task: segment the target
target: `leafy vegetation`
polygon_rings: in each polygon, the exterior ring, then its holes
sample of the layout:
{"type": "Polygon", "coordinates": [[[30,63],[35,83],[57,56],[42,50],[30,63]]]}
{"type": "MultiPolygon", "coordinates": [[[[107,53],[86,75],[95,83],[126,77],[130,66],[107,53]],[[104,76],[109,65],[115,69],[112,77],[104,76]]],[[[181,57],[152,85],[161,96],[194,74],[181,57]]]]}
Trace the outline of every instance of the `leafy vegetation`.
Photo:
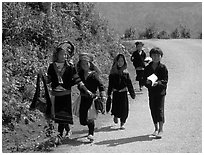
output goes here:
{"type": "MultiPolygon", "coordinates": [[[[94,54],[96,59],[103,74],[102,77],[109,72],[113,57],[117,52],[121,51],[123,52],[120,42],[120,40],[113,30],[108,27],[108,22],[99,15],[96,11],[93,3],[63,2],[58,3],[38,2],[31,2],[27,3],[23,2],[3,2],[2,5],[2,80],[2,113],[3,125],[4,133],[16,133],[18,124],[22,121],[25,125],[29,122],[42,115],[36,112],[30,112],[29,108],[35,89],[36,74],[41,66],[45,73],[49,64],[51,59],[53,49],[57,44],[66,40],[72,41],[76,48],[74,58],[73,56],[74,61],[77,61],[77,54],[81,52],[86,52],[94,54]]],[[[18,150],[16,145],[16,151],[18,150]]]]}
{"type": "MultiPolygon", "coordinates": [[[[191,38],[191,33],[190,29],[185,26],[181,25],[180,26],[175,28],[171,33],[167,32],[164,30],[160,30],[153,24],[146,28],[144,31],[138,32],[132,27],[128,29],[125,30],[124,34],[124,38],[127,39],[151,39],[155,38],[162,39],[170,39],[170,38],[174,39],[178,39],[185,38],[183,39],[190,38],[191,38]]],[[[197,37],[200,38],[200,35],[197,37]]]]}

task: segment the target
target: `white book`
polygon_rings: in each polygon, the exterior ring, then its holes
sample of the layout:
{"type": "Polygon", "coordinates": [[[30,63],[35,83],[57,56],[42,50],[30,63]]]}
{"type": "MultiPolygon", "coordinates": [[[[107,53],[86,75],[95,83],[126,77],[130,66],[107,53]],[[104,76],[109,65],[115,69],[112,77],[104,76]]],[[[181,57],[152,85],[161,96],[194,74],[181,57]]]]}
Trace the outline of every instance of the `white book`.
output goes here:
{"type": "Polygon", "coordinates": [[[152,82],[152,87],[157,80],[159,78],[154,74],[153,74],[148,77],[146,78],[152,82]]]}

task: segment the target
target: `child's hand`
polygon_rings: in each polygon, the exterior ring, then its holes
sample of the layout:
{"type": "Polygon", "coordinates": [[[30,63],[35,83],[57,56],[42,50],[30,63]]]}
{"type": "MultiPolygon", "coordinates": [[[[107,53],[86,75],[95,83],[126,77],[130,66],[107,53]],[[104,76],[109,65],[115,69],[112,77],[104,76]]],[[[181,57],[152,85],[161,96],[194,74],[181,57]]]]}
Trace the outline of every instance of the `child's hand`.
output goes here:
{"type": "Polygon", "coordinates": [[[151,85],[152,82],[149,80],[147,80],[146,83],[147,85],[151,85]]]}
{"type": "Polygon", "coordinates": [[[157,86],[158,84],[158,82],[155,82],[153,85],[153,87],[157,86]]]}
{"type": "Polygon", "coordinates": [[[136,96],[135,95],[131,95],[131,98],[134,99],[135,99],[136,96]]]}
{"type": "Polygon", "coordinates": [[[106,103],[107,98],[103,96],[102,98],[101,96],[101,99],[103,103],[106,103]]]}
{"type": "Polygon", "coordinates": [[[94,98],[94,95],[91,91],[87,90],[87,94],[92,98],[94,98]]]}

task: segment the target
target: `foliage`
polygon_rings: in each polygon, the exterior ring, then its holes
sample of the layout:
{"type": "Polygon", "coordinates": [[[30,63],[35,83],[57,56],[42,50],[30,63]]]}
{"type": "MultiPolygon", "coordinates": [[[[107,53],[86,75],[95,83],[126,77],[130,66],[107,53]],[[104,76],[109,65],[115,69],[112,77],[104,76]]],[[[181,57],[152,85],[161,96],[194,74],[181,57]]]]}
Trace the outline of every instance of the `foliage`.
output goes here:
{"type": "Polygon", "coordinates": [[[202,39],[202,33],[199,33],[199,39],[202,39]]]}
{"type": "Polygon", "coordinates": [[[132,38],[133,40],[136,34],[136,30],[134,28],[130,27],[130,28],[125,30],[124,37],[124,39],[129,38],[129,39],[132,38]]]}
{"type": "Polygon", "coordinates": [[[181,24],[180,28],[181,38],[190,38],[191,37],[190,28],[189,30],[186,26],[182,26],[181,24]]]}
{"type": "Polygon", "coordinates": [[[165,31],[163,30],[159,32],[157,36],[158,39],[170,39],[170,35],[165,31]]]}
{"type": "MultiPolygon", "coordinates": [[[[122,39],[150,39],[154,38],[163,39],[167,39],[174,38],[172,39],[183,38],[191,38],[191,30],[185,26],[181,25],[180,25],[174,29],[171,33],[167,32],[164,30],[160,30],[154,25],[156,24],[152,24],[152,25],[146,27],[144,31],[140,31],[136,32],[135,29],[133,32],[133,28],[126,29],[124,33],[124,38],[122,39]],[[138,37],[137,35],[138,33],[138,37]]],[[[200,34],[198,38],[201,38],[201,36],[200,34]]]]}
{"type": "Polygon", "coordinates": [[[181,36],[180,32],[179,31],[177,27],[171,34],[171,36],[173,39],[178,38],[182,37],[181,36]]]}
{"type": "MultiPolygon", "coordinates": [[[[2,5],[2,97],[2,111],[3,125],[15,124],[20,119],[22,115],[29,116],[29,108],[35,89],[36,74],[41,66],[45,73],[52,57],[52,52],[55,46],[62,41],[69,40],[75,45],[75,54],[73,58],[76,63],[78,53],[83,52],[93,53],[103,74],[108,74],[109,72],[113,57],[116,53],[123,50],[119,42],[120,42],[119,38],[112,29],[108,28],[108,22],[99,15],[96,11],[93,3],[66,2],[54,3],[31,2],[27,3],[23,2],[3,2],[2,5]]],[[[15,125],[13,127],[15,131],[15,125]]]]}

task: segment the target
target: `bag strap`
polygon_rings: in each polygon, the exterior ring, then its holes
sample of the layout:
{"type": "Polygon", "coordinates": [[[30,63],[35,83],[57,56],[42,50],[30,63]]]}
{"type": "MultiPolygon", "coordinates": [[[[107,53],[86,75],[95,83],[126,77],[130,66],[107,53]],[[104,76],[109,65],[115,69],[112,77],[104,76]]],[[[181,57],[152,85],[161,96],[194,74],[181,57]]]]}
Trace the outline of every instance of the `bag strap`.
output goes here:
{"type": "Polygon", "coordinates": [[[43,75],[41,77],[42,79],[45,91],[46,103],[47,104],[46,113],[44,113],[48,116],[51,116],[51,106],[52,106],[50,97],[48,89],[45,78],[43,75]]]}
{"type": "Polygon", "coordinates": [[[36,89],[32,102],[30,106],[30,110],[33,109],[37,108],[36,107],[36,104],[37,100],[40,95],[40,75],[38,74],[37,76],[36,89]]]}

